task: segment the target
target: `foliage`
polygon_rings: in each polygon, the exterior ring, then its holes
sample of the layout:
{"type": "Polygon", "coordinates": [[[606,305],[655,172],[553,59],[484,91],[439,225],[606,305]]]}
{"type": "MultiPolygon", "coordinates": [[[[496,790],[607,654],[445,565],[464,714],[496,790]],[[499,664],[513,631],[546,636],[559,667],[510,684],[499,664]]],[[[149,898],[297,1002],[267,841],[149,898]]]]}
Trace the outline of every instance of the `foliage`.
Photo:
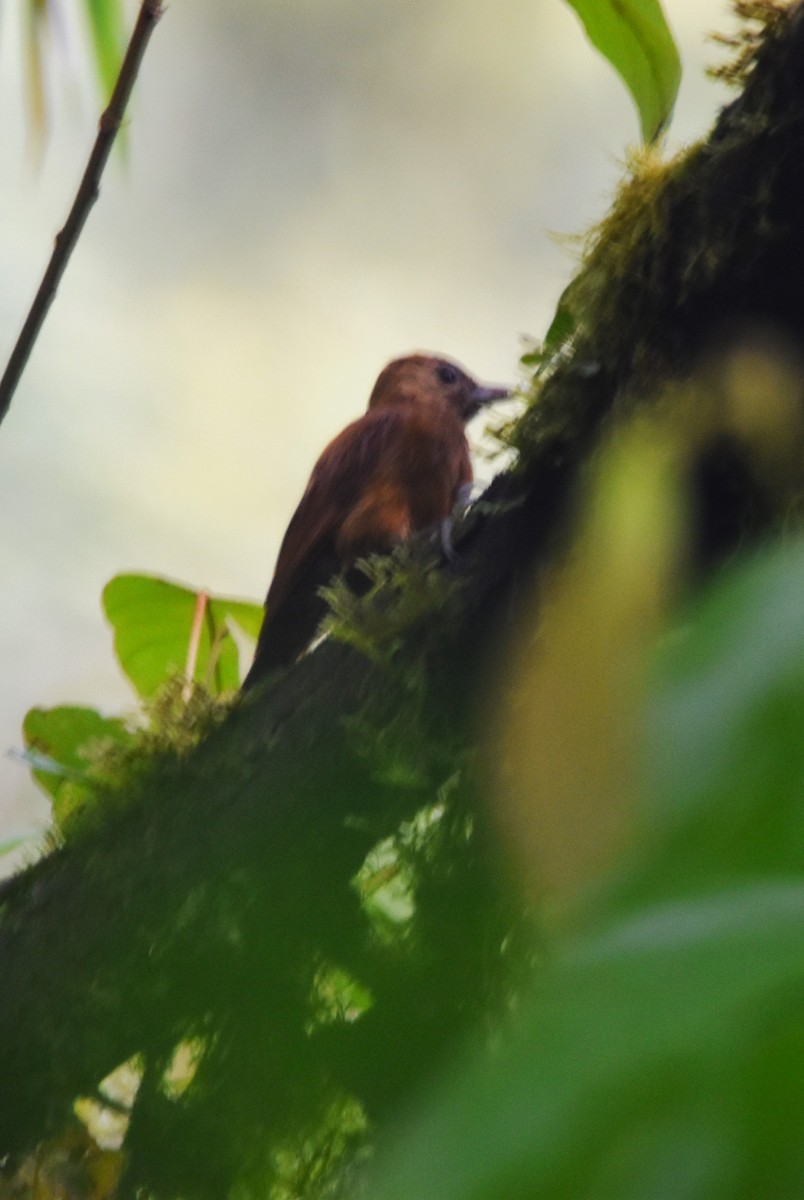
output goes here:
{"type": "Polygon", "coordinates": [[[59,706],[49,710],[34,708],[25,715],[23,730],[26,747],[25,756],[31,767],[35,779],[51,798],[54,822],[62,830],[71,813],[89,800],[97,787],[110,781],[108,766],[110,762],[109,751],[112,747],[121,748],[131,743],[134,733],[122,719],[105,717],[91,707],[59,706]]]}
{"type": "MultiPolygon", "coordinates": [[[[677,50],[658,0],[566,0],[577,13],[591,42],[622,77],[631,94],[638,111],[643,139],[648,142],[656,138],[670,119],[680,79],[681,68],[677,50]]],[[[125,29],[123,0],[74,0],[89,32],[92,57],[102,94],[106,99],[111,94],[123,52],[125,29]]],[[[54,0],[25,0],[29,33],[29,86],[32,116],[40,123],[45,114],[43,45],[56,5],[54,0]]]]}
{"type": "MultiPolygon", "coordinates": [[[[800,470],[797,372],[781,368],[770,388],[758,354],[735,391],[717,380],[661,394],[678,422],[635,426],[586,472],[585,514],[560,564],[546,571],[504,666],[483,692],[482,735],[465,730],[460,664],[436,660],[446,680],[427,678],[407,633],[432,609],[432,645],[462,616],[427,565],[418,576],[405,557],[365,565],[374,589],[362,604],[335,588],[336,632],[363,649],[387,631],[389,652],[348,680],[298,668],[276,692],[233,707],[224,726],[182,723],[205,686],[223,701],[240,679],[230,623],[253,635],[260,609],[144,576],[118,576],[103,595],[120,663],[146,706],[133,725],[83,709],[34,710],[25,721],[30,756],[69,836],[31,883],[31,906],[45,948],[66,963],[55,1004],[46,1003],[51,962],[35,964],[37,1054],[19,1061],[53,1085],[47,1108],[63,1118],[65,1093],[79,1121],[9,1168],[13,1194],[198,1196],[514,1198],[688,1200],[785,1200],[804,1191],[799,1127],[804,1059],[800,1021],[804,760],[800,730],[804,672],[804,543],[790,539],[736,563],[704,591],[679,602],[696,533],[691,480],[702,443],[715,427],[762,449],[779,510],[790,502],[800,470]],[[169,748],[148,773],[128,771],[132,754],[161,731],[169,748]],[[75,823],[72,815],[106,803],[124,782],[129,793],[107,821],[75,823]],[[121,1042],[130,1058],[101,1080],[121,1042]],[[110,1114],[118,1118],[116,1146],[103,1144],[110,1114]],[[120,1012],[120,1029],[83,1030],[120,1012]],[[78,1061],[84,1095],[60,1060],[78,1061]],[[367,1137],[381,1149],[367,1173],[367,1137]],[[350,684],[362,707],[343,711],[350,684]],[[127,1094],[109,1083],[127,1072],[127,1094]]],[[[669,166],[643,163],[587,256],[580,282],[567,289],[543,350],[529,357],[537,375],[557,374],[610,301],[599,352],[568,363],[575,380],[618,375],[613,346],[626,344],[633,368],[657,342],[658,318],[634,333],[652,298],[674,310],[733,253],[741,230],[727,223],[717,254],[683,261],[654,280],[644,247],[673,243],[673,195],[698,195],[700,152],[669,166]]],[[[522,421],[522,441],[567,415],[537,403],[522,421]]],[[[745,189],[742,222],[781,227],[745,189]]],[[[568,436],[554,440],[543,475],[570,453],[568,436]]],[[[17,912],[10,900],[4,931],[15,946],[17,912]]]]}
{"type": "MultiPolygon", "coordinates": [[[[804,1171],[797,1117],[803,1105],[804,1047],[801,1036],[802,939],[804,935],[804,821],[800,812],[804,783],[801,719],[804,690],[804,542],[780,547],[733,571],[681,617],[662,645],[645,711],[646,735],[635,843],[617,870],[581,904],[580,913],[556,938],[552,956],[494,1057],[476,1049],[454,1065],[408,1117],[386,1150],[370,1194],[377,1197],[456,1200],[534,1196],[707,1198],[789,1197],[803,1193],[804,1171]]],[[[577,754],[576,729],[565,730],[565,754],[577,754]]],[[[600,800],[591,777],[585,803],[591,811],[600,800]]],[[[529,819],[539,820],[537,795],[529,819]]]]}
{"type": "Polygon", "coordinates": [[[21,836],[6,839],[0,843],[0,858],[13,852],[25,843],[28,838],[21,836]]]}
{"type": "Polygon", "coordinates": [[[114,632],[114,647],[121,667],[137,693],[142,709],[126,718],[105,716],[92,708],[71,706],[30,710],[24,720],[25,756],[39,785],[51,796],[55,824],[62,833],[69,818],[101,791],[124,779],[134,757],[169,745],[175,749],[192,746],[206,729],[215,704],[236,692],[241,680],[239,653],[232,633],[236,627],[247,639],[256,638],[262,616],[261,606],[192,589],[156,576],[126,574],[113,578],[103,592],[103,608],[114,632]]]}
{"type": "Polygon", "coordinates": [[[442,608],[450,602],[452,589],[439,568],[439,554],[429,534],[397,547],[391,555],[374,555],[356,562],[351,583],[358,583],[358,595],[343,578],[320,590],[330,610],[322,629],[338,640],[352,645],[376,661],[390,661],[403,644],[405,635],[422,622],[434,608],[442,608]]]}
{"type": "MultiPolygon", "coordinates": [[[[235,1169],[243,1194],[316,1197],[347,1195],[448,1200],[544,1196],[609,1200],[665,1195],[669,1180],[680,1200],[787,1198],[804,1185],[794,1113],[801,1109],[804,1050],[799,1033],[804,884],[802,877],[804,766],[800,728],[804,675],[804,541],[787,542],[736,565],[695,601],[674,608],[672,579],[684,557],[683,452],[668,425],[639,423],[600,459],[573,553],[553,574],[546,616],[522,627],[515,652],[487,703],[494,713],[485,799],[498,814],[512,869],[525,881],[521,909],[542,908],[540,946],[527,936],[513,955],[493,882],[472,867],[473,821],[466,807],[466,771],[443,785],[437,803],[370,849],[352,883],[377,944],[359,951],[342,898],[325,893],[346,963],[315,957],[309,996],[291,999],[300,967],[290,946],[305,944],[301,909],[264,913],[255,895],[252,921],[265,924],[266,962],[250,959],[242,984],[272,996],[274,1007],[262,1056],[284,1071],[285,1120],[256,1121],[241,1108],[277,1104],[275,1072],[258,1084],[249,1041],[229,1090],[233,1039],[252,1002],[239,998],[220,1041],[201,1030],[181,1084],[166,1082],[188,1033],[164,1059],[153,1121],[173,1133],[173,1165],[164,1162],[165,1144],[143,1142],[144,1116],[120,1127],[124,1158],[104,1144],[105,1101],[77,1109],[96,1137],[82,1153],[82,1170],[107,1170],[115,1182],[127,1155],[135,1156],[159,1195],[210,1190],[179,1173],[187,1130],[237,1120],[253,1137],[235,1169]],[[374,1071],[402,1059],[420,1067],[429,1055],[441,1064],[434,1083],[408,1094],[401,1113],[395,1096],[379,1099],[374,1071]],[[363,1146],[375,1125],[381,1153],[366,1183],[363,1146]],[[452,1005],[474,986],[472,1021],[452,1005]],[[453,1055],[435,1054],[433,1033],[447,1039],[453,1055]],[[298,1041],[297,1012],[307,1012],[306,1040],[298,1041]],[[268,1048],[274,1035],[285,1048],[277,1064],[268,1048]],[[586,854],[589,828],[599,854],[586,854]]],[[[76,1131],[39,1149],[41,1167],[59,1178],[63,1144],[81,1142],[76,1131]]],[[[190,940],[196,899],[182,888],[190,940]]],[[[184,641],[192,607],[182,595],[184,641]]],[[[195,1136],[191,1156],[208,1162],[195,1136]]],[[[213,964],[221,951],[207,943],[205,953],[213,964]]]]}
{"type": "Polygon", "coordinates": [[[658,137],[670,119],[681,76],[681,65],[675,43],[666,23],[659,0],[567,0],[580,17],[590,41],[610,62],[628,87],[638,111],[643,140],[648,143],[658,137]]]}
{"type": "Polygon", "coordinates": [[[105,98],[111,95],[117,76],[125,43],[124,16],[122,0],[84,0],[86,16],[90,28],[95,65],[102,94],[105,98]]]}
{"type": "MultiPolygon", "coordinates": [[[[97,77],[103,103],[107,101],[113,89],[125,46],[124,0],[75,0],[75,8],[80,13],[89,35],[90,54],[97,77]]],[[[63,15],[56,10],[58,6],[56,0],[25,0],[28,35],[28,85],[30,114],[36,131],[41,134],[46,121],[47,107],[45,83],[45,50],[54,26],[58,29],[59,22],[63,15]]]]}
{"type": "Polygon", "coordinates": [[[262,608],[257,605],[193,590],[163,579],[142,575],[125,574],[117,576],[106,585],[103,594],[104,611],[114,631],[115,650],[121,666],[140,697],[151,698],[167,679],[181,672],[189,679],[202,685],[214,695],[236,690],[240,682],[238,655],[230,627],[231,621],[251,638],[256,638],[262,618],[262,608]],[[198,622],[196,643],[191,639],[196,618],[198,622]]]}

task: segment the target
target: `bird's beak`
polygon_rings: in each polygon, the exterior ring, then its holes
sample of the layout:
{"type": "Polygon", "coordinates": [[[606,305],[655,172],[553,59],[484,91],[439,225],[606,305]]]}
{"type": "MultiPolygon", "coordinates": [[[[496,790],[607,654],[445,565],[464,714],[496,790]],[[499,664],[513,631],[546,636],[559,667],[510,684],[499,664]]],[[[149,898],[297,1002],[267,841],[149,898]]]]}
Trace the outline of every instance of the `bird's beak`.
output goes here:
{"type": "Polygon", "coordinates": [[[513,393],[513,389],[507,387],[495,386],[475,385],[469,396],[468,412],[465,418],[467,420],[476,414],[481,408],[499,400],[509,398],[513,393]]]}
{"type": "Polygon", "coordinates": [[[494,401],[507,398],[512,395],[512,389],[507,387],[487,386],[483,386],[477,385],[474,389],[471,396],[472,402],[479,408],[494,401]]]}

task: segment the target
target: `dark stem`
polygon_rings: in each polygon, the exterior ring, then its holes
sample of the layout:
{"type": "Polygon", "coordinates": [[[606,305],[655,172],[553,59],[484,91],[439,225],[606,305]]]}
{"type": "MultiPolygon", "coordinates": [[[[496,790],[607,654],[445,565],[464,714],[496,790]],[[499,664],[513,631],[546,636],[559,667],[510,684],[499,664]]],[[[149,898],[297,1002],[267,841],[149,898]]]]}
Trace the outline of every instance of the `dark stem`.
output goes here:
{"type": "Polygon", "coordinates": [[[51,258],[0,383],[0,422],[5,417],[64,271],[91,209],[99,194],[100,180],[125,111],[151,33],[162,12],[160,0],[143,0],[137,20],[109,103],[100,120],[97,137],[66,223],[56,237],[51,258]]]}

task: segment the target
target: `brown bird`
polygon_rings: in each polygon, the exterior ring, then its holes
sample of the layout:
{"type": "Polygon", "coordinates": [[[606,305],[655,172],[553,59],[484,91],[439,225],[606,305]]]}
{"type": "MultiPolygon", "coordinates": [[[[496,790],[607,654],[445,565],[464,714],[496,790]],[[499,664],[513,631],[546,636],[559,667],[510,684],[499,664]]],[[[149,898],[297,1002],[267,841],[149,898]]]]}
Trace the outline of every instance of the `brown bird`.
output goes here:
{"type": "Polygon", "coordinates": [[[242,686],[247,690],[274,669],[292,663],[312,641],[327,607],[318,590],[365,555],[388,552],[417,532],[431,529],[440,532],[444,546],[453,510],[467,502],[473,478],[464,425],[482,406],[511,394],[509,388],[481,386],[454,362],[440,357],[416,354],[393,361],[379,374],[364,415],[346,427],[322,452],[282,541],[274,576],[265,601],[265,614],[251,668],[242,686]]]}

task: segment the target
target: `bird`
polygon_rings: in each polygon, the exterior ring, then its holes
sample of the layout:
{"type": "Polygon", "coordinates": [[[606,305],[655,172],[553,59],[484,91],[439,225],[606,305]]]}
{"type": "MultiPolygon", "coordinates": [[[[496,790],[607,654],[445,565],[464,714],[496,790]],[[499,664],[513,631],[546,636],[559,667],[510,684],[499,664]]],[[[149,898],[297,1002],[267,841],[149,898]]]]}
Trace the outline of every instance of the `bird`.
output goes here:
{"type": "Polygon", "coordinates": [[[416,352],[392,361],[381,371],[370,394],[366,412],[340,432],[322,451],[282,540],[252,664],[242,686],[245,692],[278,669],[289,666],[309,647],[328,608],[319,590],[366,555],[387,553],[416,534],[432,529],[448,552],[448,533],[453,512],[468,503],[473,476],[465,425],[483,406],[512,395],[509,387],[481,385],[452,358],[416,352]]]}

